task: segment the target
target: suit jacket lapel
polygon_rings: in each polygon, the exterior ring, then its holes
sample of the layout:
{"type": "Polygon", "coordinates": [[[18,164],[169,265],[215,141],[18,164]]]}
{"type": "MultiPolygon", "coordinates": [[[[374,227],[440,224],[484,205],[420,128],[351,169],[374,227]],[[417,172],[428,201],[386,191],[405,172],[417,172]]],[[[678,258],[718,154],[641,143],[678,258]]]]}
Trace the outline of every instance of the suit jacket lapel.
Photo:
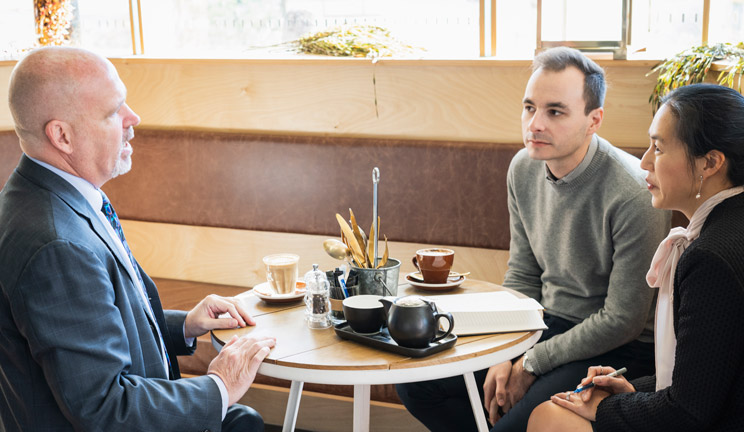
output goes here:
{"type": "MultiPolygon", "coordinates": [[[[153,320],[157,321],[164,339],[167,333],[165,320],[162,307],[155,286],[150,287],[145,283],[146,292],[149,298],[157,299],[157,303],[151,302],[155,318],[149,313],[147,305],[142,303],[142,298],[137,287],[137,276],[128,268],[133,268],[136,263],[128,266],[124,263],[130,261],[128,256],[123,254],[113,238],[109,234],[107,228],[86,199],[78,190],[58,175],[34,162],[24,154],[17,168],[18,173],[32,182],[56,195],[81,217],[87,221],[91,228],[106,245],[110,251],[125,270],[132,282],[131,287],[136,292],[132,293],[152,326],[153,320]]],[[[179,376],[178,370],[171,367],[171,377],[179,376]]],[[[156,330],[152,328],[153,335],[157,341],[159,337],[156,330]]],[[[151,280],[142,272],[143,279],[151,280]]],[[[166,343],[165,349],[168,350],[170,344],[166,343]]]]}
{"type": "Polygon", "coordinates": [[[55,194],[79,215],[87,221],[93,230],[106,245],[119,262],[120,265],[124,268],[134,284],[137,277],[130,271],[125,262],[129,261],[129,257],[121,253],[115,242],[108,233],[107,229],[96,213],[97,209],[92,209],[89,203],[74,187],[54,173],[32,161],[24,154],[17,168],[18,172],[26,178],[44,188],[55,194]]]}
{"type": "Polygon", "coordinates": [[[165,346],[165,350],[169,353],[171,358],[170,365],[170,375],[171,379],[177,379],[181,378],[178,362],[174,361],[176,354],[174,342],[171,340],[171,336],[167,326],[163,309],[156,286],[150,277],[140,267],[140,271],[143,278],[143,282],[154,314],[159,326],[165,346]]]}

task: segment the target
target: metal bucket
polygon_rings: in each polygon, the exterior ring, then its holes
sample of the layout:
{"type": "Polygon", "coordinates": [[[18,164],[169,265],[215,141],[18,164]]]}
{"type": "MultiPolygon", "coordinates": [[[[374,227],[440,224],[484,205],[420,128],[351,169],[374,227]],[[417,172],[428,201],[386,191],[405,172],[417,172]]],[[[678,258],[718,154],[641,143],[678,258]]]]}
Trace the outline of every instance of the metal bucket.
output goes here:
{"type": "Polygon", "coordinates": [[[365,294],[387,296],[396,296],[398,284],[400,265],[400,260],[389,258],[384,267],[378,269],[362,268],[352,266],[351,268],[357,272],[358,276],[358,285],[356,287],[348,287],[357,295],[365,294]]]}

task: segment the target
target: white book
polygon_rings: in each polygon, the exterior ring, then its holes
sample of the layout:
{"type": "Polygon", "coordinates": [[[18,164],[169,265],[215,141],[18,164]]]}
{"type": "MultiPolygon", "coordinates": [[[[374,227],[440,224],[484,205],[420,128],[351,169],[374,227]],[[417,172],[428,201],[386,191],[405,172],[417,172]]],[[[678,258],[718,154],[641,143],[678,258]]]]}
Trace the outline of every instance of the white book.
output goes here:
{"type": "MultiPolygon", "coordinates": [[[[480,334],[500,333],[541,330],[548,329],[543,321],[541,312],[543,308],[537,301],[531,298],[519,298],[506,291],[492,292],[448,295],[428,296],[427,299],[434,302],[440,312],[448,312],[452,314],[454,321],[454,333],[460,336],[480,334]]],[[[445,320],[441,320],[443,327],[448,325],[445,320]]]]}

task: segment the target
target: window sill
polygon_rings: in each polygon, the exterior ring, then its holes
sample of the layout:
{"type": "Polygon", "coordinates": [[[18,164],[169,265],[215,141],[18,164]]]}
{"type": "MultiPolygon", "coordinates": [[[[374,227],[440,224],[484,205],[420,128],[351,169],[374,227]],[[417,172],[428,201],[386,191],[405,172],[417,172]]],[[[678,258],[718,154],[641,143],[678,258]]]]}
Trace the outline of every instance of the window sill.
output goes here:
{"type": "MultiPolygon", "coordinates": [[[[348,57],[340,57],[288,54],[288,55],[244,58],[228,57],[197,58],[179,57],[131,56],[114,56],[109,58],[113,63],[132,64],[162,64],[166,63],[181,64],[280,64],[289,65],[294,64],[311,65],[315,64],[324,65],[356,65],[365,66],[373,63],[372,59],[368,58],[348,57]]],[[[380,58],[377,63],[396,66],[444,66],[529,67],[532,63],[531,59],[518,60],[489,57],[462,59],[430,58],[380,58]]],[[[590,56],[601,66],[624,67],[651,67],[662,61],[657,59],[635,58],[624,60],[615,60],[608,58],[590,56]]],[[[0,60],[0,66],[16,65],[17,59],[0,60]]]]}

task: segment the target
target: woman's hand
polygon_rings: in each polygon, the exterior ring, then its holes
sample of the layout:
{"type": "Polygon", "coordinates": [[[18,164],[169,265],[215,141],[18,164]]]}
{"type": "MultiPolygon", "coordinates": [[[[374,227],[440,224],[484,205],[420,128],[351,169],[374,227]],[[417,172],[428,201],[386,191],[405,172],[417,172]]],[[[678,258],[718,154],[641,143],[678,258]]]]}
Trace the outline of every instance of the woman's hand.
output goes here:
{"type": "Polygon", "coordinates": [[[595,421],[596,417],[597,407],[602,400],[611,394],[607,392],[599,389],[596,390],[586,402],[577,394],[572,391],[559,393],[551,397],[551,402],[569,410],[589,421],[595,421]]]}
{"type": "Polygon", "coordinates": [[[581,381],[579,386],[580,388],[594,382],[594,387],[589,388],[575,395],[580,398],[585,402],[590,400],[595,389],[600,389],[610,394],[615,394],[635,392],[635,388],[630,383],[624,376],[610,377],[608,375],[616,371],[614,368],[606,366],[591,366],[588,370],[587,376],[581,381]]]}
{"type": "Polygon", "coordinates": [[[611,377],[606,375],[616,371],[614,368],[605,366],[593,366],[588,369],[587,377],[582,380],[577,388],[585,386],[593,382],[595,387],[591,387],[578,393],[572,391],[559,393],[551,397],[551,401],[560,406],[570,410],[580,416],[590,421],[595,421],[597,408],[600,402],[605,398],[613,394],[635,392],[635,388],[623,376],[611,377]]]}

